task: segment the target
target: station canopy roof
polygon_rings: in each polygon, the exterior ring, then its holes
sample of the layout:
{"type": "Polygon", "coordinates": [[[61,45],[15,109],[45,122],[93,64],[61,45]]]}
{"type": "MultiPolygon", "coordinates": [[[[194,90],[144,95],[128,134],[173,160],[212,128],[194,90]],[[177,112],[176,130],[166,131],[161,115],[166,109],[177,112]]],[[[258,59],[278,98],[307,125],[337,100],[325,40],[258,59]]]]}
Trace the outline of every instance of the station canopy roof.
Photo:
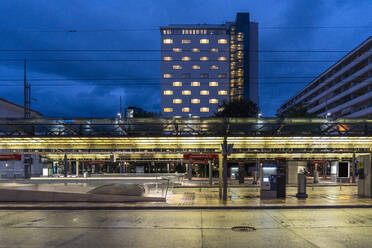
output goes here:
{"type": "Polygon", "coordinates": [[[234,137],[271,137],[284,136],[288,137],[305,136],[356,136],[365,137],[372,136],[372,119],[320,119],[322,118],[308,119],[246,118],[181,118],[177,119],[155,118],[126,118],[120,119],[116,118],[110,119],[47,119],[0,119],[0,137],[28,137],[32,136],[41,137],[153,137],[176,136],[199,136],[220,137],[226,135],[234,137]]]}

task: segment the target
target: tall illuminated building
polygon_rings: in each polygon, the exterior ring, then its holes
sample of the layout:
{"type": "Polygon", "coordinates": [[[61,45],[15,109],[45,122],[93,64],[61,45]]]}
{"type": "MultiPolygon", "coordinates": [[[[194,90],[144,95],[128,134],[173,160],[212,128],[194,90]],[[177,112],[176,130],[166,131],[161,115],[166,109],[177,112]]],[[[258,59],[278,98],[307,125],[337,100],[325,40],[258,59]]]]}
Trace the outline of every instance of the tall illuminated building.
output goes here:
{"type": "Polygon", "coordinates": [[[161,36],[161,112],[164,117],[206,117],[214,115],[218,110],[218,106],[223,100],[248,99],[259,104],[258,91],[258,23],[250,21],[249,13],[238,13],[235,22],[228,22],[224,24],[173,24],[160,28],[161,36]]]}

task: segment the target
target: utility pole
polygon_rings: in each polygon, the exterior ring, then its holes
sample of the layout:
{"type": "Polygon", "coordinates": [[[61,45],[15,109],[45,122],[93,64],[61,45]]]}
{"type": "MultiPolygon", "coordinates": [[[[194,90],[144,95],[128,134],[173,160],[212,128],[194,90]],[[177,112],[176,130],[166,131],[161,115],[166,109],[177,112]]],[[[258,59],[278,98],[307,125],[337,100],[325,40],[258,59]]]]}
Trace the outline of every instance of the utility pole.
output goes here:
{"type": "Polygon", "coordinates": [[[27,65],[26,58],[24,60],[24,118],[27,119],[31,118],[31,110],[30,106],[31,92],[30,85],[27,81],[26,72],[27,67],[25,66],[27,65]]]}
{"type": "Polygon", "coordinates": [[[219,165],[219,171],[220,177],[219,175],[220,181],[220,188],[219,192],[220,198],[222,197],[223,202],[227,202],[227,181],[228,175],[227,160],[227,156],[231,154],[233,146],[233,144],[229,144],[227,143],[227,139],[230,129],[230,125],[229,121],[226,117],[224,120],[224,138],[222,146],[221,144],[222,157],[220,154],[219,165]],[[222,187],[221,186],[221,180],[222,182],[222,187]],[[221,190],[221,188],[222,189],[222,193],[221,190]]]}
{"type": "Polygon", "coordinates": [[[122,98],[120,95],[120,109],[119,114],[120,112],[120,116],[121,118],[123,114],[122,109],[122,98]]]}
{"type": "MultiPolygon", "coordinates": [[[[223,202],[226,202],[227,200],[227,171],[228,173],[227,166],[227,151],[223,152],[223,164],[222,162],[223,170],[223,195],[222,193],[223,202]]],[[[224,139],[223,143],[225,148],[227,149],[227,132],[225,136],[224,135],[224,139]]]]}

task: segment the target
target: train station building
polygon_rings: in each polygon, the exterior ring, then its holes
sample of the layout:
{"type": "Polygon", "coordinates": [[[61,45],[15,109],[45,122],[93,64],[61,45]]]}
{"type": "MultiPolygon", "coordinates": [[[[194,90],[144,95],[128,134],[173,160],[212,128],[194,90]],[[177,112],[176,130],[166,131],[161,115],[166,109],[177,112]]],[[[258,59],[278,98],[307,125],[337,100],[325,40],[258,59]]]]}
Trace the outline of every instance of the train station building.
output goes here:
{"type": "Polygon", "coordinates": [[[228,174],[231,179],[250,177],[264,164],[285,163],[287,170],[287,183],[296,183],[298,173],[306,171],[310,176],[317,172],[323,180],[350,182],[355,174],[355,157],[372,153],[372,119],[312,119],[236,118],[224,119],[220,118],[180,119],[140,118],[120,119],[109,119],[0,119],[0,174],[2,178],[32,176],[48,177],[67,176],[81,176],[85,172],[89,174],[132,173],[185,173],[189,178],[218,177],[222,159],[222,145],[226,137],[227,144],[232,144],[230,153],[227,157],[228,174]]]}

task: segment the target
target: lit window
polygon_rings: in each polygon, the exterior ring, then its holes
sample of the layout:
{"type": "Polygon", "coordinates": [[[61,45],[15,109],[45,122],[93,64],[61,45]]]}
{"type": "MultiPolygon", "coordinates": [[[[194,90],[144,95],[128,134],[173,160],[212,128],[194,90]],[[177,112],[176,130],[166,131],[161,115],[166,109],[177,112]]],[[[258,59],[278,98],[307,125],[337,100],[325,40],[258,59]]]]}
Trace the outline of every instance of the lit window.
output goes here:
{"type": "Polygon", "coordinates": [[[218,74],[218,78],[227,78],[227,74],[225,73],[220,73],[222,74],[218,74]]]}
{"type": "Polygon", "coordinates": [[[213,52],[218,52],[218,49],[216,48],[211,48],[210,51],[213,52]]]}
{"type": "Polygon", "coordinates": [[[220,90],[219,92],[218,90],[218,95],[227,95],[227,91],[225,90],[220,90]]]}
{"type": "Polygon", "coordinates": [[[182,116],[173,116],[173,118],[182,118],[182,116]]]}
{"type": "Polygon", "coordinates": [[[214,87],[214,86],[218,86],[218,82],[209,82],[209,86],[214,87]]]}
{"type": "Polygon", "coordinates": [[[200,93],[200,95],[209,95],[209,91],[207,90],[201,90],[200,93]]]}
{"type": "Polygon", "coordinates": [[[171,90],[165,90],[164,93],[164,95],[173,95],[173,91],[171,90]]]}
{"type": "Polygon", "coordinates": [[[193,47],[192,52],[200,52],[200,49],[196,48],[194,48],[193,47]]]}
{"type": "Polygon", "coordinates": [[[163,42],[163,44],[172,44],[173,42],[173,40],[171,39],[164,39],[163,42]]]}
{"type": "Polygon", "coordinates": [[[182,112],[190,112],[190,108],[188,107],[184,107],[183,109],[182,107],[182,112]]]}
{"type": "Polygon", "coordinates": [[[173,112],[173,108],[164,108],[164,112],[173,112]]]}
{"type": "Polygon", "coordinates": [[[218,57],[218,60],[221,61],[226,61],[226,57],[218,57]]]}
{"type": "Polygon", "coordinates": [[[173,103],[176,104],[181,104],[182,103],[182,99],[173,99],[173,103]]]}
{"type": "Polygon", "coordinates": [[[200,66],[198,65],[194,65],[193,64],[192,69],[200,69],[200,66]]]}
{"type": "Polygon", "coordinates": [[[189,90],[183,90],[182,93],[182,95],[191,95],[191,91],[189,90]]]}
{"type": "Polygon", "coordinates": [[[227,44],[227,40],[225,39],[219,39],[218,42],[218,44],[227,44]]]}
{"type": "Polygon", "coordinates": [[[182,66],[180,65],[173,65],[173,69],[176,70],[182,69],[182,66]]]}
{"type": "Polygon", "coordinates": [[[171,61],[172,59],[172,57],[166,56],[168,57],[164,57],[163,60],[166,61],[171,61]]]}
{"type": "Polygon", "coordinates": [[[182,82],[173,82],[173,86],[182,86],[182,82]]]}
{"type": "Polygon", "coordinates": [[[192,59],[190,57],[186,56],[184,57],[182,57],[182,61],[189,61],[192,59]]]}
{"type": "Polygon", "coordinates": [[[163,77],[166,78],[171,78],[173,76],[170,74],[163,74],[163,77]]]}
{"type": "Polygon", "coordinates": [[[200,39],[200,44],[209,44],[209,39],[200,39]]]}
{"type": "Polygon", "coordinates": [[[200,116],[192,116],[192,118],[200,118],[200,116]]]}
{"type": "Polygon", "coordinates": [[[200,112],[209,112],[209,108],[207,107],[201,107],[200,110],[200,112]]]}
{"type": "Polygon", "coordinates": [[[180,48],[173,48],[173,52],[182,52],[182,49],[180,48]]]}
{"type": "Polygon", "coordinates": [[[199,104],[200,103],[200,99],[191,99],[191,103],[195,104],[199,104]]]}
{"type": "Polygon", "coordinates": [[[211,64],[210,69],[216,70],[220,68],[216,65],[212,65],[211,64]]]}
{"type": "Polygon", "coordinates": [[[218,99],[209,99],[209,103],[212,104],[217,104],[218,103],[218,99]]]}
{"type": "Polygon", "coordinates": [[[183,44],[190,44],[191,42],[191,40],[184,40],[184,39],[180,42],[183,44]]]}
{"type": "Polygon", "coordinates": [[[200,82],[191,82],[191,86],[200,86],[200,82]]]}
{"type": "Polygon", "coordinates": [[[210,59],[208,57],[204,56],[199,59],[202,61],[208,61],[210,59]]]}

